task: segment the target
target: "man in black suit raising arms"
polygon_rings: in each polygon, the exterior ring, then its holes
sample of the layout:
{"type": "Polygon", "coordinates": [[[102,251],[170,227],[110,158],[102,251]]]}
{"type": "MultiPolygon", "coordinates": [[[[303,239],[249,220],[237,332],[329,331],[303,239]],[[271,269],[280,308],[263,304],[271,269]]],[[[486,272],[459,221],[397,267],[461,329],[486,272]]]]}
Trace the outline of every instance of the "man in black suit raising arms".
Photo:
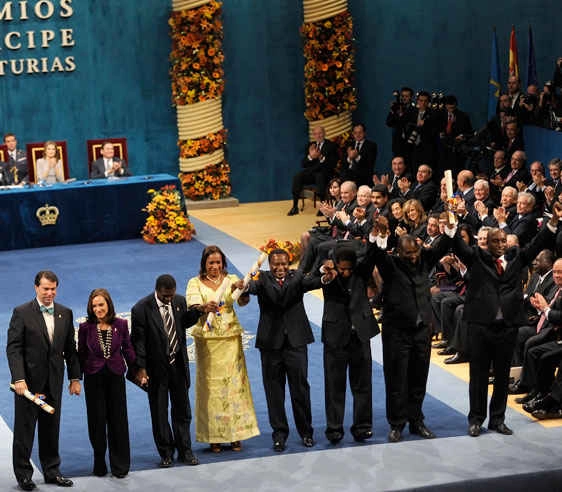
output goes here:
{"type": "Polygon", "coordinates": [[[354,181],[358,187],[364,185],[371,185],[373,181],[373,177],[377,154],[377,145],[376,143],[366,139],[366,132],[364,124],[359,123],[354,125],[352,130],[353,140],[352,144],[347,149],[347,158],[342,164],[341,177],[342,181],[354,181]]]}
{"type": "MultiPolygon", "coordinates": [[[[409,421],[409,431],[426,439],[435,437],[434,433],[425,426],[422,407],[425,394],[430,360],[432,328],[432,314],[429,273],[440,259],[445,255],[451,243],[450,237],[444,234],[428,248],[422,248],[413,236],[403,235],[398,240],[396,257],[386,254],[389,232],[387,218],[379,217],[375,224],[373,232],[376,237],[375,262],[383,280],[383,362],[386,391],[386,403],[387,419],[391,427],[388,437],[389,442],[397,442],[401,439],[404,426],[409,421]]],[[[448,234],[453,234],[454,230],[450,229],[448,234]]]]}
{"type": "Polygon", "coordinates": [[[304,184],[315,184],[317,188],[317,192],[321,200],[325,200],[325,193],[329,180],[333,177],[335,168],[338,161],[338,156],[336,144],[325,138],[325,131],[323,127],[315,127],[312,131],[314,141],[307,145],[305,156],[302,161],[302,170],[298,172],[293,176],[292,189],[293,205],[287,215],[291,216],[298,214],[298,203],[304,184]]]}
{"type": "Polygon", "coordinates": [[[247,292],[257,296],[260,309],[260,316],[256,339],[256,347],[260,350],[264,391],[266,395],[270,424],[273,430],[273,449],[278,452],[284,452],[289,431],[285,407],[285,385],[288,380],[295,424],[306,448],[314,446],[310,397],[310,387],[308,381],[308,360],[307,345],[315,340],[304,308],[303,296],[306,291],[316,288],[312,277],[305,277],[301,271],[289,269],[289,257],[286,251],[277,248],[269,254],[270,271],[261,271],[258,278],[249,283],[247,292]]]}
{"type": "Polygon", "coordinates": [[[348,246],[336,248],[332,259],[326,261],[321,268],[322,277],[318,279],[317,287],[322,286],[324,299],[324,309],[322,327],[322,339],[324,350],[325,405],[327,422],[326,437],[334,444],[338,443],[344,436],[343,426],[345,405],[346,377],[348,370],[350,386],[353,397],[353,424],[350,429],[355,441],[362,442],[372,437],[372,361],[370,339],[380,332],[367,297],[367,282],[371,278],[374,265],[371,247],[363,261],[358,262],[356,252],[348,246]]]}
{"type": "Polygon", "coordinates": [[[21,490],[33,490],[36,486],[32,479],[33,469],[30,461],[36,424],[38,424],[39,457],[46,483],[69,487],[73,485],[72,481],[62,476],[60,472],[59,439],[60,417],[64,364],[66,360],[70,394],[79,395],[81,390],[79,364],[74,337],[73,316],[72,311],[64,306],[54,302],[57,292],[58,278],[52,271],[39,271],[35,278],[36,299],[15,308],[9,326],[6,352],[12,379],[15,389],[14,431],[13,440],[13,465],[15,475],[21,490]],[[45,401],[55,408],[54,415],[48,414],[23,396],[26,390],[46,396],[45,401]]]}
{"type": "Polygon", "coordinates": [[[200,464],[197,458],[192,452],[190,431],[191,412],[188,394],[190,383],[189,364],[186,345],[186,329],[194,324],[203,313],[216,309],[216,302],[188,309],[184,297],[176,294],[176,281],[171,275],[165,274],[157,277],[155,291],[137,302],[131,311],[131,340],[136,353],[137,383],[147,387],[154,441],[161,457],[160,466],[164,468],[172,466],[174,451],[178,452],[177,460],[190,465],[200,464]],[[172,428],[168,421],[168,397],[171,403],[172,428]]]}
{"type": "Polygon", "coordinates": [[[489,230],[487,239],[488,251],[469,246],[456,234],[453,245],[455,252],[467,267],[470,275],[464,310],[464,320],[469,323],[471,348],[469,392],[470,408],[468,417],[469,425],[468,434],[476,438],[481,432],[481,426],[486,417],[489,367],[493,363],[495,377],[492,397],[490,403],[490,411],[488,429],[510,436],[512,431],[504,422],[508,390],[509,374],[518,328],[526,323],[521,282],[521,271],[530,264],[542,249],[553,246],[559,219],[562,215],[562,204],[555,204],[553,211],[553,217],[526,248],[507,248],[505,231],[496,228],[489,230]]]}

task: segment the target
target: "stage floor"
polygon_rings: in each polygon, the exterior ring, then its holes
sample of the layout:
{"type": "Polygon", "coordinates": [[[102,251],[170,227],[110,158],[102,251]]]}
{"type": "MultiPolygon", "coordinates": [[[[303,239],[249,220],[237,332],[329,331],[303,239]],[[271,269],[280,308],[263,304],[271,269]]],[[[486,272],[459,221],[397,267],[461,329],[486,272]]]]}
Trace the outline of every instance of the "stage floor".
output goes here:
{"type": "MultiPolygon", "coordinates": [[[[75,478],[75,490],[177,490],[181,488],[266,491],[385,490],[407,490],[425,487],[429,490],[526,490],[562,490],[560,457],[562,453],[562,430],[557,420],[548,429],[511,405],[505,421],[514,429],[514,436],[504,436],[488,431],[477,439],[466,436],[468,398],[467,365],[443,366],[440,358],[433,353],[425,409],[427,424],[437,433],[438,439],[425,441],[404,432],[404,441],[393,445],[386,442],[388,426],[384,417],[384,390],[381,373],[382,354],[380,336],[373,339],[375,425],[373,442],[357,446],[347,434],[341,445],[333,447],[324,439],[321,365],[319,331],[323,302],[316,292],[306,296],[305,303],[317,340],[310,348],[316,446],[309,451],[300,445],[290,418],[291,432],[288,452],[279,455],[272,452],[260,381],[259,358],[252,343],[246,354],[262,436],[248,441],[241,453],[223,453],[218,458],[205,451],[202,443],[193,444],[203,463],[195,468],[179,466],[166,470],[158,470],[156,453],[152,441],[145,398],[138,389],[128,387],[129,411],[133,461],[132,471],[125,480],[90,477],[91,453],[87,439],[83,399],[66,397],[63,403],[61,440],[62,470],[75,478]]],[[[116,302],[117,312],[126,311],[153,283],[155,274],[168,271],[177,277],[179,292],[185,287],[186,279],[194,274],[202,246],[217,243],[227,254],[231,270],[246,272],[257,257],[256,248],[271,238],[295,240],[317,219],[311,202],[307,201],[304,213],[294,217],[286,217],[290,201],[240,205],[231,209],[199,210],[191,214],[197,230],[197,241],[181,245],[148,246],[141,241],[124,241],[0,253],[0,272],[4,281],[0,286],[0,321],[6,328],[0,335],[0,345],[5,348],[7,327],[12,307],[33,297],[31,272],[41,268],[53,268],[61,277],[60,301],[69,304],[77,316],[83,309],[93,282],[109,288],[116,302]],[[109,269],[106,261],[115,257],[121,262],[109,269]]],[[[7,391],[0,396],[0,490],[13,490],[15,486],[11,465],[12,398],[7,391]]],[[[255,332],[256,306],[239,312],[244,326],[255,332]]],[[[9,376],[5,359],[0,362],[0,375],[7,385],[9,376]]],[[[34,477],[39,487],[44,488],[39,472],[34,477]]]]}

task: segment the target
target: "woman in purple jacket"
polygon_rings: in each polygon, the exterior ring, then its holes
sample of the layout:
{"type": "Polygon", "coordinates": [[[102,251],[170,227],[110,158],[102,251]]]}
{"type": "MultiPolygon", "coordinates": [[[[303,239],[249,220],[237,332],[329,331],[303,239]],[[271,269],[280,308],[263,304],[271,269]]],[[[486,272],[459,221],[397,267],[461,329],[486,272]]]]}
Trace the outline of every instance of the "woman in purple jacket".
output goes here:
{"type": "Polygon", "coordinates": [[[135,353],[131,343],[126,319],[116,318],[113,303],[107,289],[95,289],[90,294],[87,307],[87,321],[79,325],[78,342],[78,352],[83,373],[88,422],[89,437],[94,451],[94,475],[103,476],[108,473],[105,458],[106,450],[109,444],[109,459],[112,474],[119,479],[127,476],[130,466],[130,452],[125,382],[126,362],[129,366],[135,362],[135,353]]]}

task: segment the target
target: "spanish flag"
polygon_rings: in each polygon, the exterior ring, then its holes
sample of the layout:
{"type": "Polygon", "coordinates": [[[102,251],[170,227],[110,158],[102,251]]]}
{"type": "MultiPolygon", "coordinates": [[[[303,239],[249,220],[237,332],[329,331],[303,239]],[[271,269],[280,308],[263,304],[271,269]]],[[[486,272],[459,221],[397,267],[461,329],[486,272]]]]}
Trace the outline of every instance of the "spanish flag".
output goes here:
{"type": "Polygon", "coordinates": [[[519,78],[519,67],[517,46],[515,28],[513,25],[510,37],[509,58],[509,75],[519,78]]]}

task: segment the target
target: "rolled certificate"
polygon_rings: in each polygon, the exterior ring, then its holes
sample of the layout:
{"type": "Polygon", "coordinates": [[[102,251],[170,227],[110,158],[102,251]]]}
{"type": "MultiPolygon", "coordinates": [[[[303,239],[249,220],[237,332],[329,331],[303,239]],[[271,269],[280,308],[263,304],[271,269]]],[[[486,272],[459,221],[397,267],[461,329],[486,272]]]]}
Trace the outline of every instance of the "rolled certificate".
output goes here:
{"type": "MultiPolygon", "coordinates": [[[[216,292],[216,297],[215,301],[220,305],[222,299],[227,287],[230,286],[230,279],[226,276],[220,286],[216,292]]],[[[212,323],[216,315],[217,314],[213,312],[209,312],[205,323],[205,327],[208,331],[212,331],[212,323]]]]}
{"type": "MultiPolygon", "coordinates": [[[[40,395],[31,393],[29,390],[25,390],[23,396],[37,405],[46,412],[50,414],[55,414],[55,409],[40,398],[40,395]]],[[[15,393],[15,385],[11,383],[10,387],[15,393]]]]}
{"type": "Polygon", "coordinates": [[[245,276],[243,280],[243,289],[236,289],[232,294],[233,301],[237,301],[239,297],[240,297],[247,287],[252,277],[256,275],[261,266],[267,258],[267,253],[262,253],[259,257],[257,261],[253,264],[249,272],[245,276]]]}
{"type": "Polygon", "coordinates": [[[454,213],[450,211],[453,204],[452,200],[453,198],[453,189],[452,170],[445,170],[444,175],[446,187],[447,199],[447,208],[449,215],[450,222],[454,222],[455,218],[454,217],[454,213]]]}

